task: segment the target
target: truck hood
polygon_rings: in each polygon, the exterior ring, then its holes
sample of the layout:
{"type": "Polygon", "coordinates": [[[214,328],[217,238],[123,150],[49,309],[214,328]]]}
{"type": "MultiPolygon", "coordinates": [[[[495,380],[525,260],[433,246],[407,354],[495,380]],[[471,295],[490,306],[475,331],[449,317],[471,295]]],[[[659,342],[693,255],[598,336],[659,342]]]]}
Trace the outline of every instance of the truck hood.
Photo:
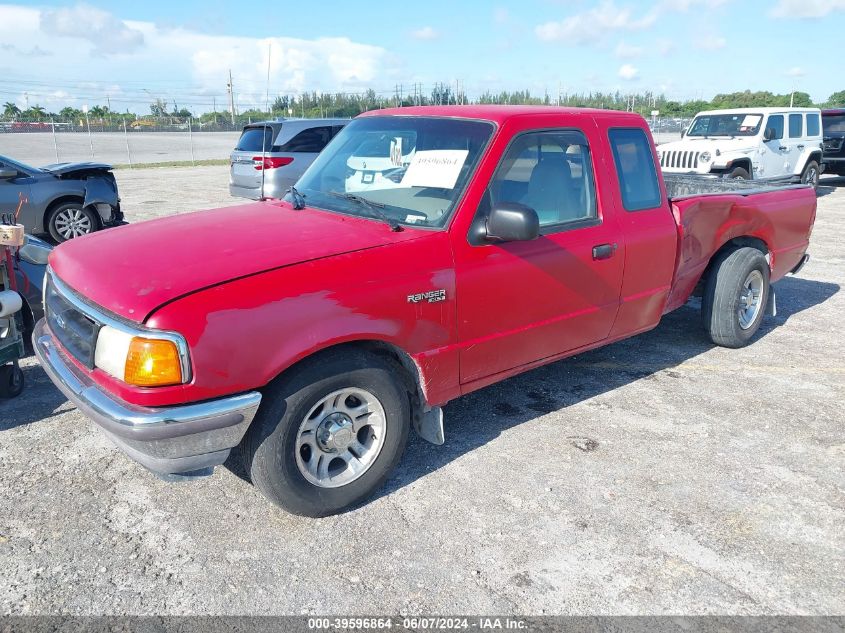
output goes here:
{"type": "Polygon", "coordinates": [[[723,155],[727,153],[740,153],[747,154],[752,152],[759,146],[759,140],[755,137],[736,137],[732,139],[728,137],[708,138],[701,137],[699,138],[685,138],[679,141],[661,144],[657,147],[658,151],[687,151],[700,152],[709,151],[715,158],[717,149],[723,155]]]}
{"type": "Polygon", "coordinates": [[[50,173],[60,178],[73,177],[84,177],[88,175],[102,175],[103,172],[108,172],[113,169],[111,165],[103,163],[87,162],[76,162],[72,163],[67,162],[45,165],[40,168],[42,171],[50,173]]]}
{"type": "Polygon", "coordinates": [[[238,278],[313,260],[397,243],[429,235],[430,231],[407,227],[395,233],[383,222],[306,208],[296,212],[287,202],[271,201],[178,215],[110,229],[64,242],[52,252],[49,262],[55,274],[84,298],[124,318],[141,323],[158,307],[182,296],[238,278]]]}

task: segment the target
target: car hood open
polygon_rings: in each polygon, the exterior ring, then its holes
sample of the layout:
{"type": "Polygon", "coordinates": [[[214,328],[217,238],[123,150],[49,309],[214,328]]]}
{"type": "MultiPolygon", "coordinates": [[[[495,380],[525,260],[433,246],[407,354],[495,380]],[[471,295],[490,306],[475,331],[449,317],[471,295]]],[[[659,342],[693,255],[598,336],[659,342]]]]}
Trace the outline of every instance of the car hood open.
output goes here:
{"type": "Polygon", "coordinates": [[[110,229],[71,240],[57,247],[50,256],[50,266],[56,275],[85,299],[120,316],[141,323],[158,307],[185,295],[235,279],[308,261],[415,239],[432,233],[409,227],[395,233],[383,222],[312,209],[294,210],[287,202],[269,201],[178,215],[110,229]]]}

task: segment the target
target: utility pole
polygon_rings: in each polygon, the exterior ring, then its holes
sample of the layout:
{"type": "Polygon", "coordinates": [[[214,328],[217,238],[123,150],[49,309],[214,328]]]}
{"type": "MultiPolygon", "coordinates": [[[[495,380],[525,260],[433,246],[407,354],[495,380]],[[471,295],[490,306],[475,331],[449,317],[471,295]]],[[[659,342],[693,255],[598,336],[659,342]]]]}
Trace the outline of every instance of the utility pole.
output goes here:
{"type": "Polygon", "coordinates": [[[231,69],[229,69],[229,81],[227,85],[232,126],[236,125],[235,124],[235,117],[234,98],[233,83],[231,69]]]}

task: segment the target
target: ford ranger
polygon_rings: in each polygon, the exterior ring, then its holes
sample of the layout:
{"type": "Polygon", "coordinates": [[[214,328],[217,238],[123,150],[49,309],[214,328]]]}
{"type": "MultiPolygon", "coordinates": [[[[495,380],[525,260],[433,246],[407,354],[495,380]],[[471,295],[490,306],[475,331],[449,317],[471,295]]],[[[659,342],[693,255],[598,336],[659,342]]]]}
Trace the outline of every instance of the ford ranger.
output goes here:
{"type": "Polygon", "coordinates": [[[757,184],[683,176],[663,179],[646,122],[639,115],[610,111],[544,107],[452,106],[407,108],[369,112],[353,120],[333,140],[284,198],[158,219],[72,240],[52,251],[45,291],[45,314],[32,337],[39,360],[54,383],[128,455],[162,477],[180,479],[208,474],[237,448],[251,481],[271,500],[293,513],[321,517],[357,504],[380,486],[400,459],[410,428],[435,444],[444,442],[442,405],[460,396],[527,370],[652,329],[665,314],[701,294],[704,329],[715,344],[730,347],[748,345],[774,301],[771,282],[804,265],[817,201],[811,187],[760,188],[757,184]]]}

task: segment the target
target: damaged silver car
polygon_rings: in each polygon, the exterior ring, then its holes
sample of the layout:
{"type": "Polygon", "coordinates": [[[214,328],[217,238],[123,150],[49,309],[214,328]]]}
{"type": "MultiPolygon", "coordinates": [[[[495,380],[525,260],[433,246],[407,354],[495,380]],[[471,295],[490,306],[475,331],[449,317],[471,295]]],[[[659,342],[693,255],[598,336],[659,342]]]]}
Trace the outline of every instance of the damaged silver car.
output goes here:
{"type": "Polygon", "coordinates": [[[110,165],[90,162],[53,164],[38,168],[30,166],[0,155],[0,214],[18,213],[17,222],[23,224],[27,233],[42,234],[47,233],[58,243],[111,226],[124,223],[120,205],[117,184],[110,165]]]}

